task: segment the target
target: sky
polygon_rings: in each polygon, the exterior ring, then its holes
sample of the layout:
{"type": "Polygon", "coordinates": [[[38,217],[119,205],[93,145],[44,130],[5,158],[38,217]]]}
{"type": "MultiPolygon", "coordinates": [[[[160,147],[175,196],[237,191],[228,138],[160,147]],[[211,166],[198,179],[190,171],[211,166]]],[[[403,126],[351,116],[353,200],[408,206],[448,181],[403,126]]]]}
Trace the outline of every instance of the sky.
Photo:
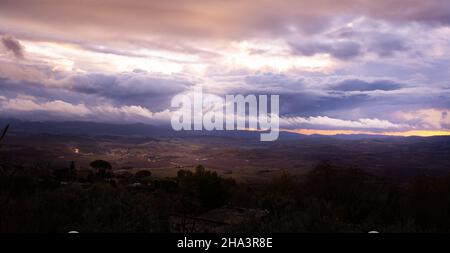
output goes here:
{"type": "Polygon", "coordinates": [[[173,111],[170,107],[170,99],[177,94],[190,92],[196,87],[202,87],[204,91],[218,95],[233,94],[280,94],[280,128],[305,134],[372,133],[391,135],[450,135],[450,2],[445,0],[313,0],[281,0],[211,1],[175,0],[171,1],[117,0],[66,1],[48,0],[0,0],[0,117],[30,120],[81,120],[101,122],[167,124],[173,111]]]}

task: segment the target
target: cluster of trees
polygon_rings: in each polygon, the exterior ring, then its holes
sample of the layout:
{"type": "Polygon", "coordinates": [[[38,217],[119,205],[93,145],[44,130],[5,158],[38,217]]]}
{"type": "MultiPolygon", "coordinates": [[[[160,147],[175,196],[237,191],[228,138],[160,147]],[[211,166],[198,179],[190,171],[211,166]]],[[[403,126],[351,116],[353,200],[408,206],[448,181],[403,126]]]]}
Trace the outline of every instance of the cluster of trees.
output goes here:
{"type": "Polygon", "coordinates": [[[111,186],[110,184],[96,183],[86,189],[74,184],[63,187],[46,188],[28,186],[28,192],[1,189],[0,194],[0,233],[11,232],[60,232],[65,233],[72,230],[84,232],[157,232],[166,231],[168,219],[165,208],[158,208],[164,205],[165,199],[152,195],[129,191],[111,186]]]}
{"type": "MultiPolygon", "coordinates": [[[[0,232],[66,232],[72,230],[87,232],[169,232],[169,215],[180,211],[182,207],[191,208],[190,214],[194,215],[206,210],[224,205],[229,198],[233,180],[220,178],[216,173],[208,172],[202,167],[198,167],[194,173],[185,171],[179,173],[180,177],[169,180],[155,180],[161,186],[149,192],[145,187],[139,188],[131,188],[102,181],[96,181],[88,186],[75,183],[71,183],[64,185],[59,184],[51,170],[32,168],[22,168],[12,175],[7,176],[0,173],[0,232]],[[166,182],[174,182],[168,186],[166,182]],[[218,199],[214,198],[217,193],[218,199]]],[[[151,176],[151,174],[140,172],[143,178],[151,176]]]]}
{"type": "MultiPolygon", "coordinates": [[[[92,170],[88,170],[89,174],[83,177],[81,181],[89,181],[87,182],[99,181],[113,177],[112,176],[112,167],[110,163],[106,161],[102,160],[96,160],[89,163],[92,170]]],[[[53,170],[53,174],[57,180],[62,181],[72,182],[77,181],[80,179],[75,166],[75,161],[71,161],[68,168],[58,168],[53,170]]]]}
{"type": "Polygon", "coordinates": [[[181,196],[182,209],[197,212],[205,211],[225,205],[230,199],[232,189],[236,184],[234,180],[220,177],[216,172],[208,171],[201,165],[196,167],[194,172],[187,170],[180,170],[177,174],[177,180],[179,183],[179,191],[182,193],[181,196]]]}
{"type": "Polygon", "coordinates": [[[420,176],[405,184],[400,184],[368,174],[359,169],[349,168],[339,168],[326,164],[322,164],[304,176],[297,179],[285,172],[273,179],[271,185],[250,191],[247,187],[241,188],[237,205],[264,208],[268,209],[271,214],[268,220],[254,224],[250,222],[235,229],[242,232],[364,232],[375,230],[382,232],[450,232],[450,177],[434,178],[426,176],[420,176]],[[247,192],[254,192],[250,196],[247,192]]]}

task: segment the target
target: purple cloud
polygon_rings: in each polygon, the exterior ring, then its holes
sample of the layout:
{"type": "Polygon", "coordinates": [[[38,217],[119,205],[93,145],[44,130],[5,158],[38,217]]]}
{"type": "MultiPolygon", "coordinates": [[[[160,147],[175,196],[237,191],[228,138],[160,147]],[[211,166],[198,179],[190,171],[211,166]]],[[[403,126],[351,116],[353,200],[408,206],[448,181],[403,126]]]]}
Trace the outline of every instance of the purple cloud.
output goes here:
{"type": "Polygon", "coordinates": [[[23,59],[24,57],[24,48],[17,39],[16,40],[13,36],[7,35],[3,36],[2,35],[1,40],[2,44],[7,51],[12,52],[15,57],[19,59],[23,59]]]}

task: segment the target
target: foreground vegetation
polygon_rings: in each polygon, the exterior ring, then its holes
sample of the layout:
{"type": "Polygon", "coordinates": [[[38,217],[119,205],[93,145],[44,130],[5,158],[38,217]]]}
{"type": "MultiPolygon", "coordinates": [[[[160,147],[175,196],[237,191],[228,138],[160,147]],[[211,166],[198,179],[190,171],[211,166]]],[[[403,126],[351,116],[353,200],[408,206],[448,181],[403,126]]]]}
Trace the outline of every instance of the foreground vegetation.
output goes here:
{"type": "MultiPolygon", "coordinates": [[[[450,231],[450,178],[432,178],[425,176],[418,177],[406,184],[401,185],[369,175],[357,169],[339,168],[326,164],[322,164],[303,177],[294,177],[286,171],[273,178],[270,184],[258,185],[238,184],[231,179],[223,178],[199,165],[194,171],[179,171],[177,177],[163,180],[152,179],[147,181],[140,178],[128,178],[126,183],[108,178],[97,179],[88,183],[80,183],[75,181],[61,182],[52,171],[44,168],[1,167],[0,180],[0,232],[65,232],[73,230],[84,232],[170,232],[170,215],[175,213],[190,216],[196,216],[218,207],[234,207],[267,210],[269,215],[260,220],[247,219],[243,222],[227,227],[228,231],[241,232],[365,232],[373,230],[388,232],[450,231]]],[[[150,174],[142,173],[148,178],[150,174]]]]}

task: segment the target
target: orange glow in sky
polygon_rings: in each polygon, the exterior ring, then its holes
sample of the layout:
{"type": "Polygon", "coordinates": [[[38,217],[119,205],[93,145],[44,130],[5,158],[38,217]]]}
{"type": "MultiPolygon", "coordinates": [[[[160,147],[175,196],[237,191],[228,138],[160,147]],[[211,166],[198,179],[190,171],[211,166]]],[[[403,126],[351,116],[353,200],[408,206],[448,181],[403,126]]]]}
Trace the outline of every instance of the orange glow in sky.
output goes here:
{"type": "Polygon", "coordinates": [[[318,134],[321,135],[326,135],[330,136],[344,134],[342,135],[359,134],[376,135],[397,136],[401,136],[405,137],[412,136],[428,137],[433,136],[450,136],[450,131],[430,130],[418,130],[391,132],[376,132],[368,131],[346,130],[327,130],[305,129],[296,129],[294,130],[287,130],[285,131],[296,133],[308,135],[318,134]]]}

